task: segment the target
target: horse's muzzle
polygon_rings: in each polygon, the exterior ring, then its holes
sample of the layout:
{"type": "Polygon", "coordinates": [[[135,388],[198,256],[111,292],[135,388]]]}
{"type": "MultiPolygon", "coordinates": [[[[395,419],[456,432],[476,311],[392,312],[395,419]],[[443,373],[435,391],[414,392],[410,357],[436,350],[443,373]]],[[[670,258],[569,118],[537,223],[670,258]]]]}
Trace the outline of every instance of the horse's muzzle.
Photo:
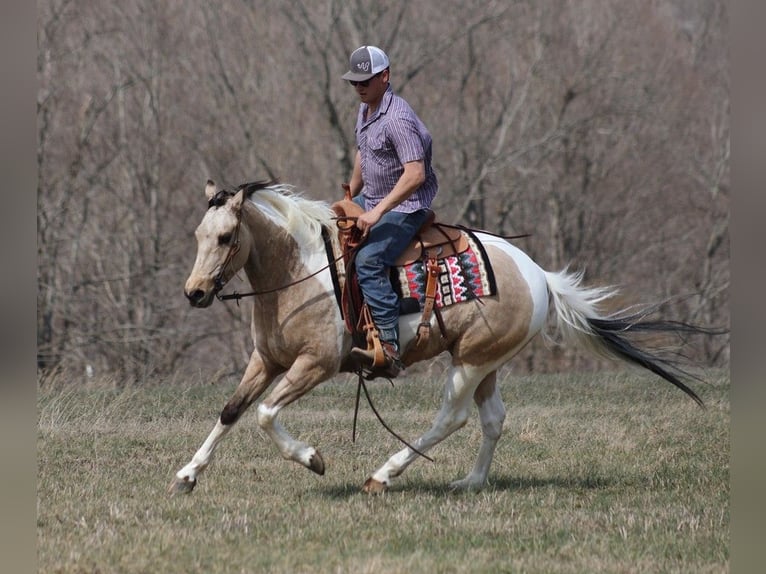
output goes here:
{"type": "Polygon", "coordinates": [[[193,307],[203,308],[209,306],[213,300],[213,294],[200,289],[195,289],[191,291],[184,290],[184,294],[193,307]]]}

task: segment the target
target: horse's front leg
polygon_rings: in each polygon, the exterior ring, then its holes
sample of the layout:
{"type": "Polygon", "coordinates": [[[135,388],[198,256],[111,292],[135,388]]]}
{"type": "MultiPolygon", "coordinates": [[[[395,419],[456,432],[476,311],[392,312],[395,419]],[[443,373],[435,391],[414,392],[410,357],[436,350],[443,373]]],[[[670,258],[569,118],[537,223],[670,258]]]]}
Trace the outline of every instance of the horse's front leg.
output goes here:
{"type": "Polygon", "coordinates": [[[263,392],[273,380],[276,374],[266,367],[257,350],[252,353],[247,369],[236,390],[223,409],[212,431],[189,463],[177,472],[169,488],[170,494],[191,492],[196,485],[198,476],[205,470],[210,463],[218,445],[234,424],[245,411],[263,392]]]}
{"type": "Polygon", "coordinates": [[[273,441],[279,450],[283,458],[297,462],[320,475],[324,474],[325,466],[322,456],[316,448],[293,438],[276,419],[280,410],[305,394],[318,384],[329,378],[337,372],[337,366],[329,365],[324,365],[314,357],[307,355],[301,355],[296,360],[283,378],[264,401],[257,407],[257,421],[259,425],[273,441]]]}

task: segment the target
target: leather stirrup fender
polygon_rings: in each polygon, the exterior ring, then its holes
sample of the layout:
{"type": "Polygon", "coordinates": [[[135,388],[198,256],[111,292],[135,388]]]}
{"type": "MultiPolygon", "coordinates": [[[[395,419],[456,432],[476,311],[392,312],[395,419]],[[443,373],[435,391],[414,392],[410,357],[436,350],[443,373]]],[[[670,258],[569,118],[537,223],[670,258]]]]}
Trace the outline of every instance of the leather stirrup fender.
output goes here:
{"type": "Polygon", "coordinates": [[[416,344],[417,348],[429,338],[431,333],[430,318],[434,308],[439,271],[440,271],[437,257],[427,252],[426,266],[427,276],[425,291],[425,301],[420,323],[417,330],[416,344]]]}

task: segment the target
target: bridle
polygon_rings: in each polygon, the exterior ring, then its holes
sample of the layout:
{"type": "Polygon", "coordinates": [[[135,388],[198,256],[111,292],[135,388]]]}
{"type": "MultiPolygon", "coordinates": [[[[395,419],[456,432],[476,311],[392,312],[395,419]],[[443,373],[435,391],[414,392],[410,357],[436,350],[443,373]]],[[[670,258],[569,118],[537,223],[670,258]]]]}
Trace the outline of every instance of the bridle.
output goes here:
{"type": "MultiPolygon", "coordinates": [[[[229,249],[223,262],[220,266],[218,272],[213,279],[214,283],[214,292],[219,299],[218,293],[222,290],[226,283],[223,278],[227,266],[230,265],[240,250],[240,230],[242,222],[242,211],[240,210],[237,216],[237,222],[231,239],[229,245],[229,249]]],[[[212,198],[208,201],[208,207],[218,207],[226,203],[229,198],[235,194],[225,190],[221,190],[212,198]]]]}

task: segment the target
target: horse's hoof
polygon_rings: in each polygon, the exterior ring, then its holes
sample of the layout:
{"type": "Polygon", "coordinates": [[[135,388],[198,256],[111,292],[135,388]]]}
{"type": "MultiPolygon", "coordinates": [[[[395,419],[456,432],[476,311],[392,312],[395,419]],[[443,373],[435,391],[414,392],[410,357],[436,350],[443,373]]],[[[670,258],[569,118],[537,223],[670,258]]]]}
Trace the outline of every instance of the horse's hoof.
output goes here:
{"type": "Polygon", "coordinates": [[[368,494],[381,494],[385,493],[388,487],[385,483],[378,481],[370,477],[365,482],[362,488],[362,491],[368,494]]]}
{"type": "Polygon", "coordinates": [[[325,464],[321,455],[318,450],[315,450],[314,454],[310,456],[308,468],[314,472],[319,475],[324,475],[325,471],[325,464]]]}
{"type": "Polygon", "coordinates": [[[179,477],[175,477],[169,486],[168,491],[171,497],[177,494],[187,494],[191,493],[196,485],[196,479],[190,479],[189,477],[185,477],[182,479],[177,478],[179,477]]]}
{"type": "Polygon", "coordinates": [[[463,479],[450,483],[449,488],[451,491],[456,492],[460,491],[465,492],[474,492],[482,490],[486,487],[487,483],[468,479],[463,479]]]}

